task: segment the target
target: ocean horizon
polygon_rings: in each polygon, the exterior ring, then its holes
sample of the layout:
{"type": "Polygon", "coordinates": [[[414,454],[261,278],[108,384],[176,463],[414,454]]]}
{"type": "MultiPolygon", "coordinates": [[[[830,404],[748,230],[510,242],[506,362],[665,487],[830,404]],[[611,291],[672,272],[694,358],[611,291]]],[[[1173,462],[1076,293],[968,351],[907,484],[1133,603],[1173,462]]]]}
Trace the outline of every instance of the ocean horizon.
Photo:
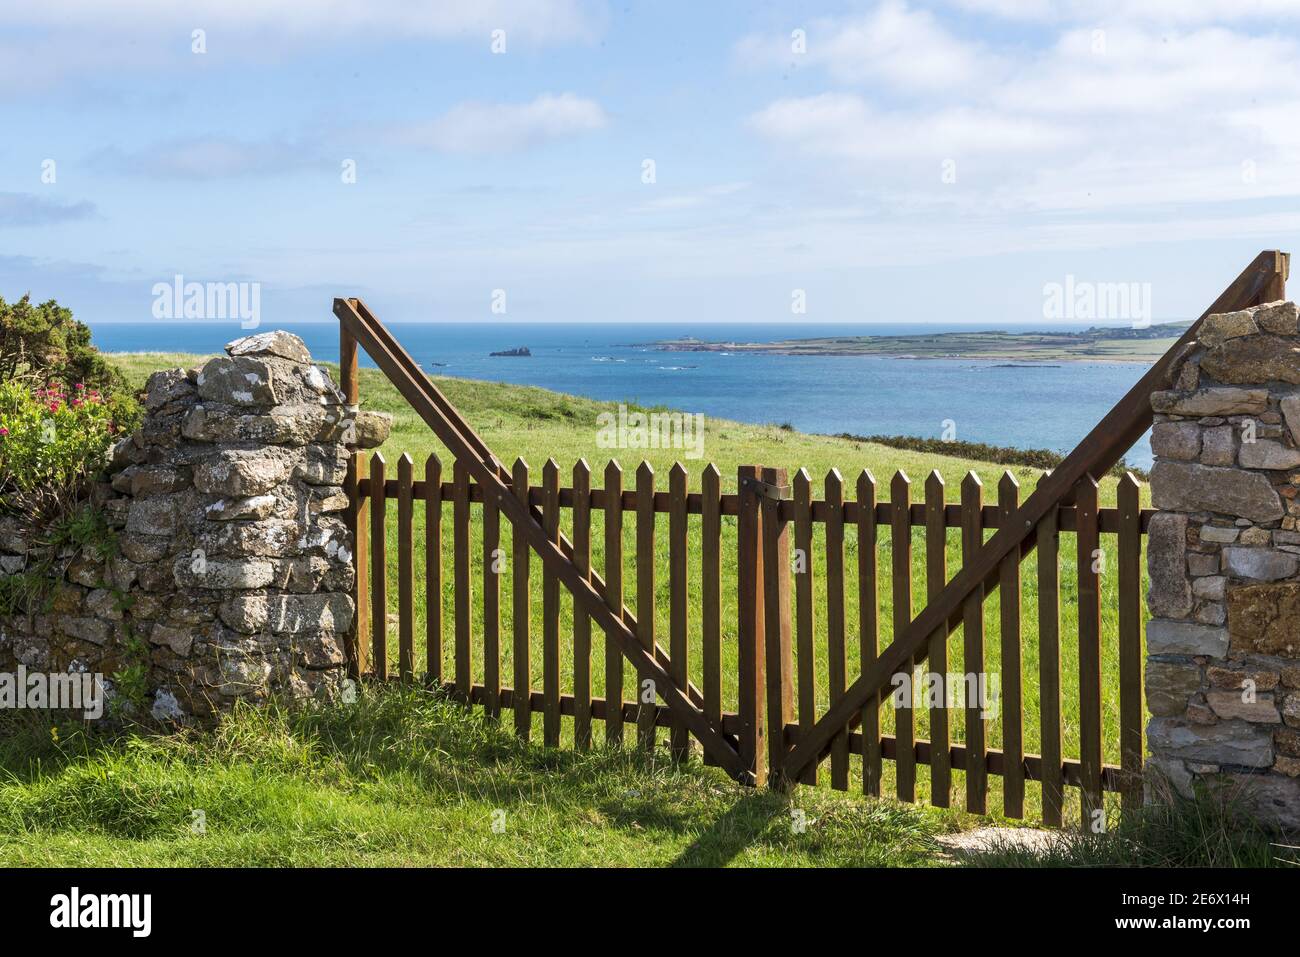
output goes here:
{"type": "MultiPolygon", "coordinates": [[[[828,335],[901,335],[955,331],[1042,331],[1044,323],[1004,323],[985,327],[960,323],[646,323],[394,322],[389,327],[414,359],[430,374],[535,386],[604,401],[660,406],[748,423],[788,425],[802,432],[864,435],[881,434],[941,438],[946,432],[963,441],[1067,453],[1141,376],[1148,365],[1138,362],[1013,363],[999,359],[921,359],[869,356],[798,356],[716,352],[663,352],[648,344],[691,335],[702,340],[763,342],[828,335]],[[530,357],[492,357],[488,353],[527,346],[530,357]]],[[[279,327],[302,337],[315,359],[338,362],[338,325],[332,322],[263,323],[255,329],[242,329],[237,322],[160,321],[91,323],[93,343],[105,352],[175,352],[215,354],[234,338],[279,327]]],[[[1131,465],[1148,469],[1153,458],[1145,436],[1125,457],[1131,465]]],[[[1051,324],[1053,331],[1080,331],[1097,323],[1051,324]]],[[[361,365],[374,367],[362,351],[361,365]]]]}

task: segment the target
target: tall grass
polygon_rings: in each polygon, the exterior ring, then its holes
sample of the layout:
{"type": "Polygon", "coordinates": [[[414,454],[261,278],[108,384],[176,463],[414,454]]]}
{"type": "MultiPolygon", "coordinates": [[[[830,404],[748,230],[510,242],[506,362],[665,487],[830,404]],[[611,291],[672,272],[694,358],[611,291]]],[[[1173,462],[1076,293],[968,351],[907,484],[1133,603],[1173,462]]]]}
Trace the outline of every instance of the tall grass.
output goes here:
{"type": "Polygon", "coordinates": [[[586,754],[528,746],[436,693],[391,687],[369,689],[355,705],[238,707],[212,731],[189,731],[167,736],[134,730],[111,736],[86,734],[74,720],[51,726],[47,714],[0,715],[0,865],[179,866],[724,866],[915,866],[937,861],[935,835],[954,826],[955,817],[884,802],[851,801],[817,791],[790,798],[742,787],[696,762],[676,767],[663,756],[600,748],[586,754]]]}

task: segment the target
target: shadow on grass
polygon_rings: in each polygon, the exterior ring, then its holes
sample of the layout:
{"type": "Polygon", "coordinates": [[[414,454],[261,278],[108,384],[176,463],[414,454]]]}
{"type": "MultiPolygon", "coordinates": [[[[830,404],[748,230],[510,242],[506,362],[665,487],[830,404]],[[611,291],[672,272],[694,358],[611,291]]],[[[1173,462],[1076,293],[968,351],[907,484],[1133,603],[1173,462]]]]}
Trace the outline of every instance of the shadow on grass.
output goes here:
{"type": "Polygon", "coordinates": [[[788,799],[774,792],[754,791],[742,796],[721,815],[712,821],[672,863],[673,867],[720,867],[730,864],[747,849],[766,839],[774,827],[790,825],[790,805],[788,799]]]}

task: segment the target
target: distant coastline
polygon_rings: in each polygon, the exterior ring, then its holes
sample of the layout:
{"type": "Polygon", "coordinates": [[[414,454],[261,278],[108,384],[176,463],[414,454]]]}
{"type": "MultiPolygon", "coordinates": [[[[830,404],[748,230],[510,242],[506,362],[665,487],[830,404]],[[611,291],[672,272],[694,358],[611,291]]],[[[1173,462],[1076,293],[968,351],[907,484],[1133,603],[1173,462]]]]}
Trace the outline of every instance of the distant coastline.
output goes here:
{"type": "Polygon", "coordinates": [[[902,335],[796,338],[767,342],[711,341],[688,337],[637,344],[665,352],[705,352],[800,356],[869,356],[918,360],[949,359],[980,359],[1038,366],[1048,363],[1073,362],[1114,362],[1153,363],[1168,350],[1192,323],[1175,322],[1139,327],[1091,328],[1081,332],[1009,332],[1001,331],[951,332],[902,335]]]}

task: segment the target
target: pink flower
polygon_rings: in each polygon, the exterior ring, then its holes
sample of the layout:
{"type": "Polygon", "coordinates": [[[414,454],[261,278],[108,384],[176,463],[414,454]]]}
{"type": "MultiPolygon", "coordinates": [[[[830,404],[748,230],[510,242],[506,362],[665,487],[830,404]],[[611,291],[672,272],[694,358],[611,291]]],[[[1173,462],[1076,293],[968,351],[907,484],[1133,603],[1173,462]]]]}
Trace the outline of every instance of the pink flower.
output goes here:
{"type": "Polygon", "coordinates": [[[76,383],[75,388],[80,391],[85,389],[85,385],[82,383],[76,383]]]}
{"type": "Polygon", "coordinates": [[[0,426],[0,437],[6,436],[9,434],[9,430],[7,428],[0,426]]]}
{"type": "Polygon", "coordinates": [[[83,405],[83,401],[80,399],[73,399],[70,403],[71,407],[77,408],[83,405]]]}

